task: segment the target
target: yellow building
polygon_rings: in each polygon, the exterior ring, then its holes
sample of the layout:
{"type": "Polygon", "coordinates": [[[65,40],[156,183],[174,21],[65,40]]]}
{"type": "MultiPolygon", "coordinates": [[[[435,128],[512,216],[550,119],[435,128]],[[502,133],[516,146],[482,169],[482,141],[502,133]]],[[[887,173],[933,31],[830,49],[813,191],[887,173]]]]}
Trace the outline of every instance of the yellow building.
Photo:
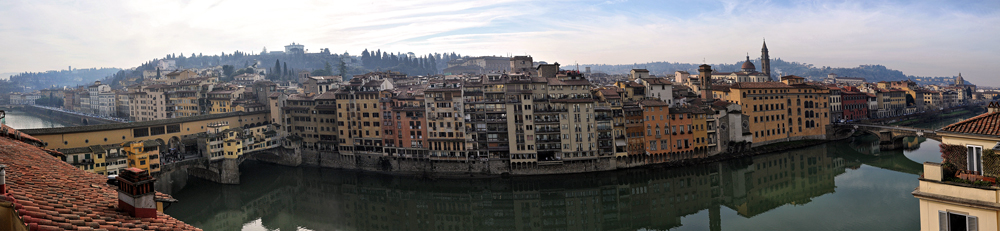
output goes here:
{"type": "Polygon", "coordinates": [[[829,89],[822,86],[811,85],[804,83],[804,78],[796,76],[786,76],[782,78],[783,82],[737,82],[730,86],[728,91],[720,87],[713,89],[714,95],[725,101],[738,104],[743,108],[742,113],[749,116],[749,121],[745,124],[747,131],[753,134],[752,145],[756,146],[778,142],[806,139],[826,139],[826,127],[829,123],[829,89]]]}
{"type": "MultiPolygon", "coordinates": [[[[339,140],[339,153],[345,155],[370,154],[382,155],[383,141],[381,131],[381,109],[379,105],[379,92],[392,86],[386,84],[386,80],[359,78],[354,78],[346,85],[335,93],[337,109],[337,136],[339,140]]],[[[406,125],[418,129],[422,126],[427,126],[419,121],[413,121],[416,123],[406,125]]],[[[291,107],[283,110],[306,110],[291,107]]]]}
{"type": "Polygon", "coordinates": [[[233,102],[237,100],[242,93],[242,88],[237,90],[225,90],[213,91],[208,93],[208,99],[210,107],[209,114],[218,114],[230,112],[234,112],[234,107],[233,102]]]}
{"type": "Polygon", "coordinates": [[[64,154],[63,160],[82,170],[93,173],[103,175],[116,175],[122,169],[126,168],[127,164],[127,160],[121,151],[121,145],[115,144],[110,145],[94,145],[86,147],[57,149],[64,154]]]}
{"type": "Polygon", "coordinates": [[[122,151],[126,154],[127,160],[127,166],[141,169],[151,173],[155,173],[160,171],[159,148],[163,144],[155,140],[148,140],[140,142],[126,142],[122,144],[122,151]]]}
{"type": "Polygon", "coordinates": [[[203,148],[208,155],[210,160],[231,159],[237,159],[242,156],[245,150],[244,147],[244,129],[240,128],[231,128],[228,122],[219,122],[209,124],[206,129],[207,129],[200,142],[203,148]]]}
{"type": "Polygon", "coordinates": [[[941,164],[928,162],[924,164],[924,173],[919,179],[919,187],[911,193],[919,200],[921,225],[921,230],[998,230],[1000,224],[1000,188],[993,184],[1000,175],[1000,157],[995,153],[1000,140],[1000,113],[997,108],[991,108],[987,113],[944,127],[936,132],[942,137],[942,151],[945,163],[941,164]]]}
{"type": "Polygon", "coordinates": [[[194,90],[176,90],[168,93],[168,95],[173,112],[172,114],[172,118],[184,117],[191,116],[200,115],[200,110],[199,103],[198,92],[194,90]]]}

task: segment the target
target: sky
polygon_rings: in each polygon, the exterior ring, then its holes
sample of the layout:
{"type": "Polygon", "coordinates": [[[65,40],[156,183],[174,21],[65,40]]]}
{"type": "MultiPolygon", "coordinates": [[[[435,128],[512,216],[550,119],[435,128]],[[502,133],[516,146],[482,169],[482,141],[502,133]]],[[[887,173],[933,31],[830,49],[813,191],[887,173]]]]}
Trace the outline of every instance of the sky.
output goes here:
{"type": "Polygon", "coordinates": [[[317,1],[299,0],[265,1],[230,0],[214,1],[114,0],[90,1],[0,0],[0,76],[4,78],[10,74],[74,68],[107,67],[129,68],[170,53],[218,54],[239,51],[258,53],[264,48],[278,50],[293,42],[303,44],[310,53],[328,47],[332,52],[358,54],[365,49],[422,54],[437,52],[455,52],[465,55],[531,55],[537,61],[558,62],[565,65],[576,63],[628,64],[661,61],[687,63],[730,63],[743,59],[749,53],[752,58],[759,57],[762,40],[766,39],[771,57],[823,66],[848,67],[877,63],[915,76],[961,76],[975,84],[1000,86],[1000,65],[996,65],[1000,51],[1000,1],[888,1],[874,0],[852,1],[675,1],[671,0],[653,1],[612,0],[601,1],[525,0],[499,0],[317,1]]]}

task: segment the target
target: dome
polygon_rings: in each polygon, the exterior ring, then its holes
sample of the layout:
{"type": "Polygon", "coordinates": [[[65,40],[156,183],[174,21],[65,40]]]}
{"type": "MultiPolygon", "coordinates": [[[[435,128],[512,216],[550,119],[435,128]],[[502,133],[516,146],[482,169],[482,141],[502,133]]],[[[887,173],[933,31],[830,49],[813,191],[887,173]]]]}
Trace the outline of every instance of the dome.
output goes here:
{"type": "Polygon", "coordinates": [[[742,65],[742,68],[740,69],[750,69],[754,70],[756,69],[754,64],[753,63],[749,61],[745,61],[742,65]]]}
{"type": "Polygon", "coordinates": [[[743,63],[741,68],[743,72],[755,72],[756,70],[755,65],[750,61],[748,60],[743,63]]]}

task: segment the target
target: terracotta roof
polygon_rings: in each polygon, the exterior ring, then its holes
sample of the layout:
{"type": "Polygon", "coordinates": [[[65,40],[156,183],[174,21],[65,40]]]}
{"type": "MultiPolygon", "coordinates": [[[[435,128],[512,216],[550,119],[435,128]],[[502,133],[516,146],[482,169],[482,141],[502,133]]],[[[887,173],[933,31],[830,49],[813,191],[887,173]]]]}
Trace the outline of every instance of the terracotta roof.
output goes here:
{"type": "Polygon", "coordinates": [[[601,88],[603,89],[599,89],[599,90],[604,97],[607,98],[612,98],[616,99],[620,98],[620,97],[615,89],[605,88],[601,88]]]}
{"type": "Polygon", "coordinates": [[[992,113],[985,113],[972,118],[961,121],[944,127],[941,131],[960,133],[973,134],[991,136],[1000,136],[1000,112],[994,112],[992,113]]]}
{"type": "Polygon", "coordinates": [[[712,90],[715,91],[730,92],[730,86],[728,85],[712,85],[712,90]]]}
{"type": "Polygon", "coordinates": [[[591,85],[589,81],[587,80],[559,80],[555,78],[548,78],[548,85],[591,85]]]}
{"type": "Polygon", "coordinates": [[[672,85],[672,81],[671,83],[669,80],[662,78],[646,78],[642,80],[648,81],[647,82],[651,85],[672,85]]]}
{"type": "MultiPolygon", "coordinates": [[[[105,177],[83,171],[49,154],[43,149],[23,142],[24,136],[20,140],[9,136],[1,136],[0,143],[4,148],[0,149],[0,163],[7,165],[6,178],[7,194],[0,195],[0,201],[12,202],[21,219],[32,230],[85,230],[94,229],[117,230],[201,230],[162,213],[157,212],[157,218],[135,218],[118,209],[118,193],[115,186],[107,185],[105,177]]],[[[157,193],[156,198],[171,200],[168,195],[157,193]]],[[[9,131],[17,131],[4,126],[9,131]]]]}
{"type": "Polygon", "coordinates": [[[755,65],[751,62],[748,60],[742,64],[741,69],[755,69],[755,65]]]}
{"type": "Polygon", "coordinates": [[[655,99],[647,99],[639,102],[640,105],[645,106],[668,106],[668,104],[667,103],[662,101],[663,100],[655,99]]]}
{"type": "Polygon", "coordinates": [[[315,97],[315,99],[336,99],[336,95],[334,91],[328,91],[315,97]]]}
{"type": "Polygon", "coordinates": [[[738,82],[731,85],[731,88],[743,89],[756,88],[791,88],[791,87],[783,83],[779,82],[738,82]]]}

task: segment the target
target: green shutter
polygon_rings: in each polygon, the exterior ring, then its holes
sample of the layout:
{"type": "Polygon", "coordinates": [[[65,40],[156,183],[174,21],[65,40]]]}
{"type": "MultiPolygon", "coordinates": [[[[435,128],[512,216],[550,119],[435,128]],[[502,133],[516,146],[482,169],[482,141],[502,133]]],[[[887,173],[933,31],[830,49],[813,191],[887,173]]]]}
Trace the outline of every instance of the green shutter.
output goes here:
{"type": "Polygon", "coordinates": [[[939,230],[942,231],[948,231],[949,229],[948,218],[948,213],[944,211],[939,211],[939,230]]]}
{"type": "Polygon", "coordinates": [[[977,217],[971,216],[967,216],[967,227],[968,231],[978,231],[978,221],[977,217]]]}

